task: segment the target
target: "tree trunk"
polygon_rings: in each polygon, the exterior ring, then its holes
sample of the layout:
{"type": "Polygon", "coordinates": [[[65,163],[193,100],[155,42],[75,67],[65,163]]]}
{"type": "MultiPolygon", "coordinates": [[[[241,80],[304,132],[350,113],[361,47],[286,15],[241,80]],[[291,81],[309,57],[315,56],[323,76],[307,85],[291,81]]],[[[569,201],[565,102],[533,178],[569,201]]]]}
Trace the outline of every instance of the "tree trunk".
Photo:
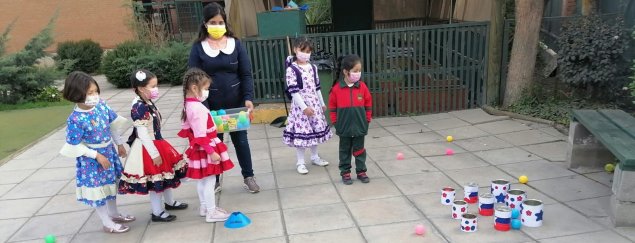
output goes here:
{"type": "Polygon", "coordinates": [[[512,50],[507,79],[504,101],[503,106],[507,107],[519,100],[522,92],[530,86],[533,80],[533,75],[535,66],[541,21],[544,9],[544,1],[540,0],[515,0],[516,10],[516,24],[512,50]]]}

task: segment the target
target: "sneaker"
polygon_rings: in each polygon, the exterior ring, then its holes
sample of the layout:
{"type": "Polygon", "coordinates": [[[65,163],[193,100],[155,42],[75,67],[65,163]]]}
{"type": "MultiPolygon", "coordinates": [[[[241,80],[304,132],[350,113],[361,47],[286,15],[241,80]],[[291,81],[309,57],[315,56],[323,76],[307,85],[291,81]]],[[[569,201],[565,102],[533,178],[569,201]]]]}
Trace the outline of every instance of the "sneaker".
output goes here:
{"type": "Polygon", "coordinates": [[[320,158],[317,158],[312,160],[312,164],[319,166],[325,166],[329,165],[329,162],[324,160],[320,158]]]}
{"type": "Polygon", "coordinates": [[[201,217],[205,217],[207,214],[207,210],[205,206],[200,206],[199,209],[199,214],[201,217]]]}
{"type": "Polygon", "coordinates": [[[215,185],[214,192],[217,193],[221,192],[222,188],[221,184],[220,183],[216,183],[215,185]]]}
{"type": "Polygon", "coordinates": [[[226,220],[229,218],[230,214],[219,208],[214,208],[216,209],[212,212],[208,212],[206,216],[206,222],[210,223],[215,222],[221,222],[226,220]]]}
{"type": "Polygon", "coordinates": [[[357,174],[357,179],[361,180],[363,184],[364,183],[369,183],[370,179],[369,178],[366,174],[365,172],[360,172],[358,173],[357,174]]]}
{"type": "Polygon", "coordinates": [[[298,164],[297,167],[297,172],[301,174],[307,174],[309,172],[305,165],[306,164],[298,164]]]}
{"type": "Polygon", "coordinates": [[[257,184],[254,177],[248,177],[244,179],[244,186],[248,191],[252,193],[256,193],[260,191],[260,187],[257,184]]]}
{"type": "Polygon", "coordinates": [[[346,173],[342,175],[342,180],[345,185],[349,185],[353,184],[353,183],[350,173],[346,173]]]}

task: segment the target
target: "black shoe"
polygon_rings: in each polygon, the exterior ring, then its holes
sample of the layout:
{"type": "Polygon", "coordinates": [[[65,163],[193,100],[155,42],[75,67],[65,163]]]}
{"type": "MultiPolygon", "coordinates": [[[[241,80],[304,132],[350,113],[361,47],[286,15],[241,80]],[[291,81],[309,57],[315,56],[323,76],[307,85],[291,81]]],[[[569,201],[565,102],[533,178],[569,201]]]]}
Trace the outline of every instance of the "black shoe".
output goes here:
{"type": "Polygon", "coordinates": [[[342,180],[345,185],[349,185],[353,184],[353,183],[350,173],[347,173],[342,175],[342,180]]]}
{"type": "Polygon", "coordinates": [[[364,183],[369,183],[370,179],[369,178],[366,174],[365,172],[360,172],[358,173],[357,174],[357,179],[361,180],[363,184],[364,183]]]}
{"type": "Polygon", "coordinates": [[[176,201],[175,200],[173,205],[165,204],[165,209],[168,210],[183,210],[188,208],[188,205],[189,204],[180,202],[180,203],[180,205],[176,206],[177,202],[178,204],[179,202],[176,201]]]}
{"type": "Polygon", "coordinates": [[[151,217],[152,222],[170,222],[175,220],[176,218],[176,216],[174,215],[170,215],[164,218],[165,217],[160,217],[166,213],[164,212],[162,212],[159,216],[153,215],[155,214],[151,214],[152,219],[151,217]]]}

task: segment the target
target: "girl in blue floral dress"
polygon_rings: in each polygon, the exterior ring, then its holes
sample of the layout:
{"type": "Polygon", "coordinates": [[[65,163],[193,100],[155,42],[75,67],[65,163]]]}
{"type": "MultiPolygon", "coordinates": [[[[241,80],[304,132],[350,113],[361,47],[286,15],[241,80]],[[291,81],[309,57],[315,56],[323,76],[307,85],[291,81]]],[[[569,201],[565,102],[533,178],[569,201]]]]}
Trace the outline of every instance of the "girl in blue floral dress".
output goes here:
{"type": "Polygon", "coordinates": [[[129,231],[129,227],[121,224],[134,221],[135,217],[122,214],[118,211],[116,204],[117,182],[122,172],[122,165],[118,156],[125,157],[126,153],[124,146],[124,142],[119,135],[122,129],[126,127],[127,120],[114,112],[104,101],[99,98],[99,87],[96,81],[86,73],[76,71],[71,73],[65,81],[63,93],[64,98],[77,104],[67,120],[67,130],[66,143],[60,151],[62,155],[76,159],[76,190],[77,200],[89,206],[94,207],[102,222],[104,231],[111,233],[121,233],[129,231]]]}

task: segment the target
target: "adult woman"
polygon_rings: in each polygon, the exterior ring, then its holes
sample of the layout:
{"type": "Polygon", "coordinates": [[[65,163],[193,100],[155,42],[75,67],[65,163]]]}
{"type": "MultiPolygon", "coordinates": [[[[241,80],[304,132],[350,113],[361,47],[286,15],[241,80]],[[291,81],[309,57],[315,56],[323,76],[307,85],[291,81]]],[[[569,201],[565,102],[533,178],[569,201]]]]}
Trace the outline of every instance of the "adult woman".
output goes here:
{"type": "MultiPolygon", "coordinates": [[[[203,8],[203,15],[204,19],[199,29],[199,37],[193,44],[187,66],[200,68],[213,78],[209,91],[209,97],[202,103],[211,110],[226,109],[244,107],[253,110],[253,80],[251,72],[251,64],[246,50],[238,39],[231,32],[224,9],[218,3],[211,3],[203,8]]],[[[244,180],[245,188],[254,194],[260,190],[254,178],[251,155],[246,131],[230,132],[244,180]]],[[[217,176],[216,191],[220,191],[219,177],[217,176]]],[[[223,133],[217,136],[223,141],[223,133]]]]}

